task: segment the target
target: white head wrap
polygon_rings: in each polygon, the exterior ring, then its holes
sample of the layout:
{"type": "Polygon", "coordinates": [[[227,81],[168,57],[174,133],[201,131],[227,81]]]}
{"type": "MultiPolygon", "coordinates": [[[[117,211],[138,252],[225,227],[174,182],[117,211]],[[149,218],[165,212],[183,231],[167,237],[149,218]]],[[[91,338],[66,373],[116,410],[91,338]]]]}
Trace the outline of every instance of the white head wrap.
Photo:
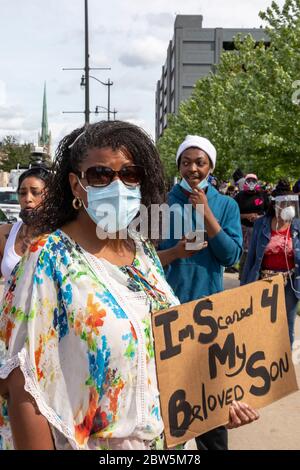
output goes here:
{"type": "Polygon", "coordinates": [[[212,165],[212,170],[215,170],[216,160],[217,154],[216,149],[212,143],[206,138],[199,136],[187,135],[184,141],[180,145],[177,152],[176,157],[176,163],[178,164],[179,158],[185,150],[191,147],[195,147],[200,149],[206,152],[211,161],[212,165]]]}

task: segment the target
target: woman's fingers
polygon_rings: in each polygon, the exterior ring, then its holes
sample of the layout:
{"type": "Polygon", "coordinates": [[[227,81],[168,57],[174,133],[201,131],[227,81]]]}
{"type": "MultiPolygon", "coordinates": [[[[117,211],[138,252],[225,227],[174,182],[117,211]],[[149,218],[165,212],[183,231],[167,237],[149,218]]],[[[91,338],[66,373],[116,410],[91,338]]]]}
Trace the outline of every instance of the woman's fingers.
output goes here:
{"type": "Polygon", "coordinates": [[[239,427],[243,425],[248,424],[258,419],[259,415],[256,410],[255,410],[247,404],[240,402],[233,401],[229,409],[229,418],[228,429],[239,427]]]}
{"type": "MultiPolygon", "coordinates": [[[[190,257],[196,254],[200,251],[208,246],[208,242],[203,242],[199,248],[191,250],[187,249],[185,244],[185,249],[188,255],[186,256],[189,257],[190,257]]],[[[186,245],[188,243],[196,243],[193,241],[186,241],[186,245]]]]}
{"type": "Polygon", "coordinates": [[[252,407],[245,403],[241,402],[240,404],[245,414],[249,417],[251,421],[255,421],[255,420],[259,419],[259,413],[254,409],[252,407]]]}
{"type": "Polygon", "coordinates": [[[245,424],[250,422],[250,419],[245,411],[244,407],[242,406],[240,402],[233,401],[232,404],[236,413],[241,422],[241,424],[245,424]]]}
{"type": "Polygon", "coordinates": [[[238,427],[241,425],[241,422],[236,413],[235,408],[231,405],[230,404],[229,411],[229,422],[227,426],[228,429],[230,429],[238,427]]]}

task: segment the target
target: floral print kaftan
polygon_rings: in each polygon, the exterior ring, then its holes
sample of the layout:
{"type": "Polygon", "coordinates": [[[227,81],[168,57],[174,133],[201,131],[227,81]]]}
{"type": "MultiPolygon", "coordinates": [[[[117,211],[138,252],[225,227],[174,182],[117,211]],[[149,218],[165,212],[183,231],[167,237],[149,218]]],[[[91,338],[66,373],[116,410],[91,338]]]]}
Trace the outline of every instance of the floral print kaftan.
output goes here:
{"type": "MultiPolygon", "coordinates": [[[[151,324],[151,312],[178,304],[178,300],[165,280],[161,264],[151,243],[136,237],[136,256],[131,266],[118,267],[87,253],[60,229],[35,243],[13,272],[0,310],[0,378],[5,379],[15,367],[20,367],[25,379],[25,388],[34,398],[40,411],[48,420],[57,449],[141,449],[158,448],[163,445],[160,437],[163,431],[156,374],[151,324]]],[[[0,448],[5,449],[13,448],[6,401],[0,398],[0,448]]]]}

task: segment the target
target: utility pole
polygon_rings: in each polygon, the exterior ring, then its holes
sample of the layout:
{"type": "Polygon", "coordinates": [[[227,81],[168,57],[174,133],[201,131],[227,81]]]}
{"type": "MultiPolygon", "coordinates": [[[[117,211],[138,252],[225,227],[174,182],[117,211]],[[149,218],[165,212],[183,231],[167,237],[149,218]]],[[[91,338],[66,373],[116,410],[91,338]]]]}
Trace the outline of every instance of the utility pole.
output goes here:
{"type": "Polygon", "coordinates": [[[88,5],[88,0],[85,0],[85,124],[88,125],[90,121],[90,112],[89,91],[89,74],[90,70],[89,63],[89,38],[88,5]]]}
{"type": "MultiPolygon", "coordinates": [[[[90,68],[89,63],[89,28],[88,5],[88,0],[84,0],[85,4],[84,3],[85,11],[85,68],[63,68],[63,70],[84,70],[84,74],[82,78],[82,85],[85,86],[85,112],[84,110],[85,118],[85,125],[88,125],[90,121],[90,113],[91,115],[90,106],[90,70],[111,70],[111,68],[90,68]]],[[[83,113],[80,111],[63,111],[63,113],[68,113],[72,114],[79,113],[83,113]]],[[[109,97],[108,99],[110,107],[110,86],[114,83],[109,81],[109,85],[108,87],[109,93],[109,97]]],[[[102,82],[96,78],[94,79],[98,81],[104,85],[108,85],[108,84],[102,82]]]]}
{"type": "MultiPolygon", "coordinates": [[[[109,122],[110,118],[110,112],[111,114],[110,107],[110,88],[113,84],[113,82],[109,78],[107,82],[104,82],[95,77],[91,75],[89,75],[89,78],[91,78],[95,80],[101,84],[108,87],[108,100],[107,115],[108,117],[107,119],[109,122]]],[[[82,75],[81,80],[81,86],[85,86],[85,77],[86,76],[82,75]]]]}
{"type": "Polygon", "coordinates": [[[108,122],[110,119],[110,111],[111,113],[110,108],[110,88],[112,84],[113,86],[113,82],[110,81],[110,77],[108,80],[108,122]]]}
{"type": "Polygon", "coordinates": [[[116,114],[119,112],[115,109],[112,111],[107,108],[106,107],[97,105],[95,109],[94,114],[106,114],[107,112],[107,119],[109,122],[110,118],[110,114],[113,114],[114,116],[114,122],[116,119],[116,114]],[[100,108],[104,110],[106,111],[99,111],[100,108]]]}

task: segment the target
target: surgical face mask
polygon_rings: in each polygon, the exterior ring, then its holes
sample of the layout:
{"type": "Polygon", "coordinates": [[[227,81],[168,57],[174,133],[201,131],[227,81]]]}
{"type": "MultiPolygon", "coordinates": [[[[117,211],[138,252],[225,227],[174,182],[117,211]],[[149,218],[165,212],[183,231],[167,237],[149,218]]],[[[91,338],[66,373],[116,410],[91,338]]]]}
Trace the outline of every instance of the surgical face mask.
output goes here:
{"type": "Polygon", "coordinates": [[[299,213],[299,199],[297,195],[290,194],[288,195],[276,196],[275,198],[271,198],[275,203],[275,213],[277,218],[280,217],[283,221],[288,222],[292,221],[295,218],[299,218],[300,214],[299,213]]]}
{"type": "Polygon", "coordinates": [[[119,179],[104,187],[94,187],[88,186],[85,188],[80,184],[87,193],[88,207],[84,206],[91,219],[105,232],[113,234],[127,228],[139,211],[141,203],[141,195],[140,186],[130,187],[125,186],[123,182],[119,179]]]}
{"type": "Polygon", "coordinates": [[[279,206],[277,206],[277,218],[279,214],[281,218],[281,219],[286,222],[288,222],[292,220],[295,216],[296,214],[295,207],[293,206],[289,206],[282,208],[279,206]]]}
{"type": "MultiPolygon", "coordinates": [[[[190,185],[189,185],[185,179],[186,178],[182,178],[181,183],[180,181],[180,186],[184,189],[191,193],[193,192],[193,190],[190,185]]],[[[208,187],[208,183],[207,178],[206,178],[202,180],[197,186],[198,189],[204,190],[208,187]]]]}
{"type": "Polygon", "coordinates": [[[256,187],[256,183],[251,182],[247,184],[249,185],[248,186],[250,191],[254,191],[256,187]]]}

